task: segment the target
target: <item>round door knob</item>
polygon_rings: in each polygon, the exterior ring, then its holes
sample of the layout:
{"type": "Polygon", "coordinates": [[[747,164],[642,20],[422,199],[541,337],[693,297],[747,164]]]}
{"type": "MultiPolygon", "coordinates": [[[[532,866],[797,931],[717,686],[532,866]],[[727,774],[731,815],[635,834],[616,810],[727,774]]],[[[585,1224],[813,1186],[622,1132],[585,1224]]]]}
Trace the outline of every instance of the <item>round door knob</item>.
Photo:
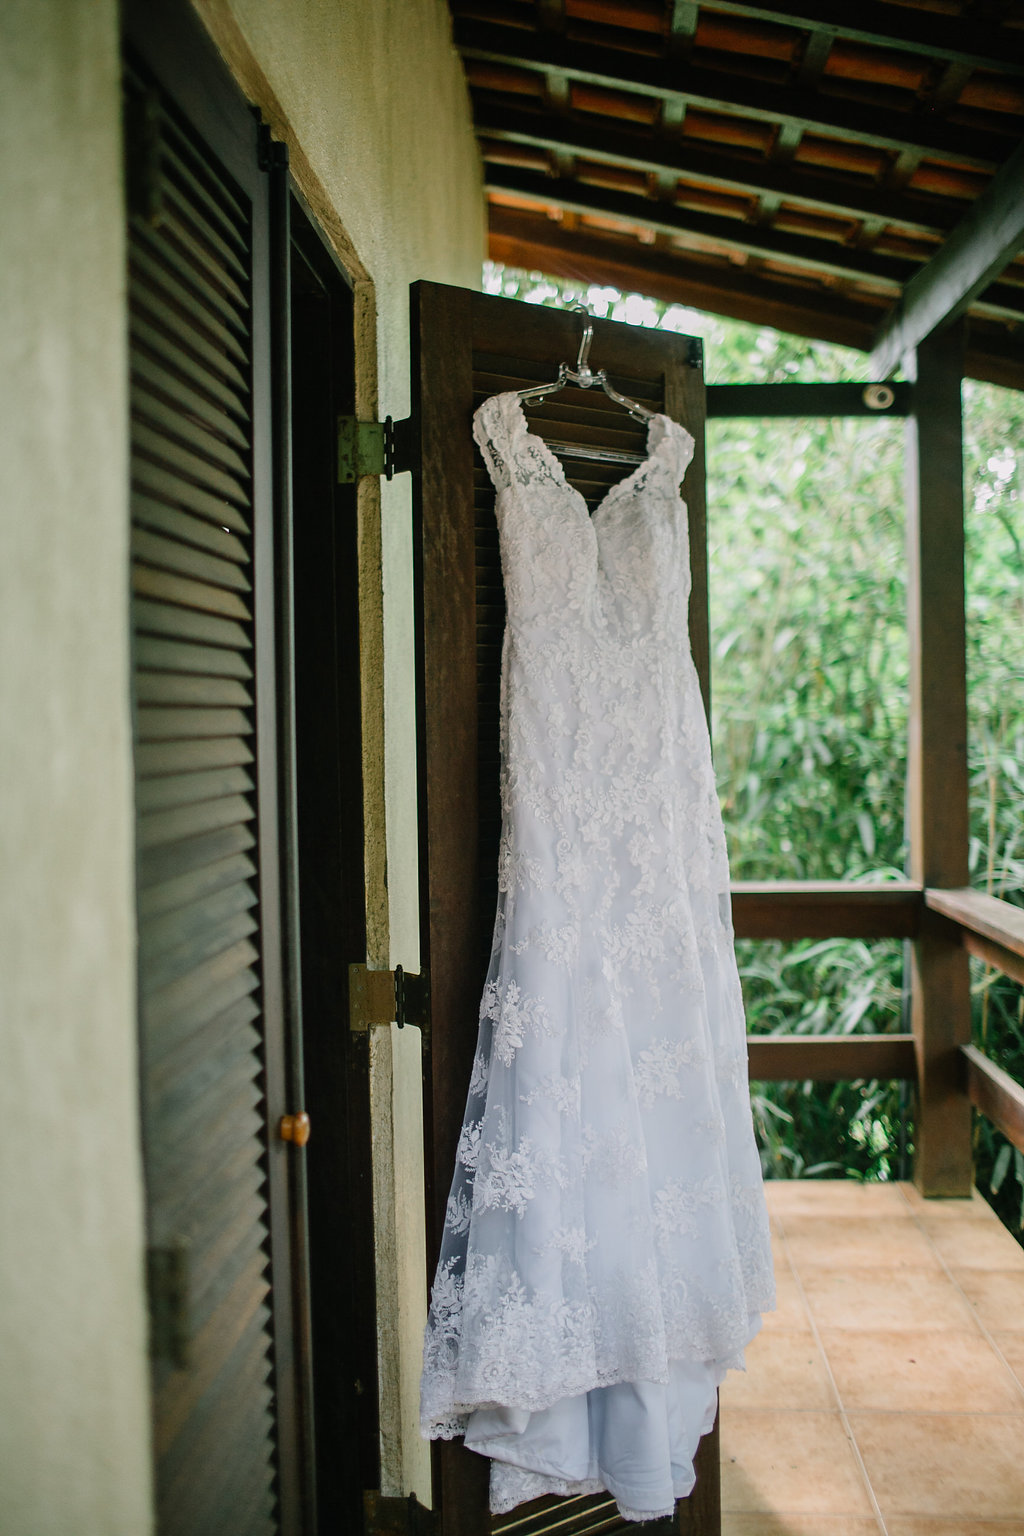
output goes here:
{"type": "Polygon", "coordinates": [[[310,1119],[308,1114],[303,1111],[293,1115],[286,1115],[281,1118],[279,1129],[280,1139],[291,1143],[303,1148],[309,1140],[311,1131],[310,1119]]]}

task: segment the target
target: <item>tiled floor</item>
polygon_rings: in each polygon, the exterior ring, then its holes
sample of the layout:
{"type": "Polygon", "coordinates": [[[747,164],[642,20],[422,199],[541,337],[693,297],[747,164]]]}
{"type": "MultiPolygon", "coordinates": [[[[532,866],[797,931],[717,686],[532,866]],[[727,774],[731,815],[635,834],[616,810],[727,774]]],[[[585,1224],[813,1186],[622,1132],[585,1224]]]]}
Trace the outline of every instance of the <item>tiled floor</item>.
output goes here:
{"type": "Polygon", "coordinates": [[[730,1374],[721,1396],[723,1536],[1024,1536],[1024,1254],[981,1199],[924,1201],[910,1185],[866,1185],[842,1182],[775,1182],[766,1186],[774,1233],[779,1306],[747,1353],[747,1374],[730,1374]]]}

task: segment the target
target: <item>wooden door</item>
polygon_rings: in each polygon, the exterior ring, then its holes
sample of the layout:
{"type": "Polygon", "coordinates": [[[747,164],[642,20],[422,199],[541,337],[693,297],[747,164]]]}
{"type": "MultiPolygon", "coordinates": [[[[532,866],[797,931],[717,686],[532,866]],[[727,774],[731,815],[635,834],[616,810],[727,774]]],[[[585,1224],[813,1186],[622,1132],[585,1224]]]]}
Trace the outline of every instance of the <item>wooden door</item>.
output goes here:
{"type": "Polygon", "coordinates": [[[259,165],[258,125],[184,7],[129,7],[125,113],[129,215],[132,543],[138,878],[140,1064],[152,1303],[154,1450],[158,1531],[161,1536],[275,1536],[309,1531],[308,1434],[299,1364],[306,1360],[303,1318],[300,1152],[277,1135],[282,1115],[299,1108],[289,1090],[289,1033],[298,1029],[284,966],[286,915],[278,845],[286,817],[280,789],[282,724],[277,705],[277,579],[271,473],[271,285],[268,177],[259,165]]]}
{"type": "MultiPolygon", "coordinates": [[[[491,484],[471,438],[471,414],[482,399],[499,392],[554,379],[559,362],[576,360],[580,336],[579,315],[423,282],[413,289],[414,412],[418,420],[421,459],[415,478],[419,664],[422,950],[431,978],[431,1042],[426,1098],[428,1121],[428,1261],[431,1274],[436,1260],[477,1033],[478,1007],[488,960],[497,891],[496,874],[500,813],[498,789],[498,700],[504,605],[491,484]]],[[[709,676],[704,468],[704,386],[700,343],[692,338],[597,320],[594,325],[591,365],[605,369],[622,392],[684,423],[696,439],[695,457],[686,477],[692,575],[690,638],[706,701],[709,676]]],[[[599,390],[569,388],[531,410],[532,430],[558,438],[643,451],[646,430],[599,390]]],[[[456,1443],[438,1446],[436,1467],[443,1536],[478,1536],[492,1529],[487,1512],[487,1462],[456,1443]]],[[[493,1530],[533,1536],[555,1529],[584,1533],[628,1528],[607,1496],[565,1502],[546,1500],[494,1522],[493,1530]]],[[[707,1436],[698,1468],[700,1490],[678,1506],[677,1529],[714,1536],[717,1520],[717,1445],[707,1436]]],[[[593,506],[623,471],[622,467],[566,460],[567,476],[593,506]]]]}

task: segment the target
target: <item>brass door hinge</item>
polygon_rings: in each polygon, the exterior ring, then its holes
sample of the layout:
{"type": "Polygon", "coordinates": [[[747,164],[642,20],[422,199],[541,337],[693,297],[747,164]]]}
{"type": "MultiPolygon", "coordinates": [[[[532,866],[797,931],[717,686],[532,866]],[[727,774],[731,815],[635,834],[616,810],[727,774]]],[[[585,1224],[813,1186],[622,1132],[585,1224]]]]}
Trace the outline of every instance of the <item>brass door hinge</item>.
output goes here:
{"type": "Polygon", "coordinates": [[[394,475],[412,469],[414,457],[413,423],[411,417],[395,423],[389,415],[383,422],[358,421],[354,416],[339,416],[338,421],[338,484],[351,484],[364,475],[384,476],[390,481],[394,475]]]}
{"type": "Polygon", "coordinates": [[[436,1536],[438,1529],[437,1515],[420,1504],[415,1495],[411,1494],[406,1498],[383,1496],[375,1490],[364,1491],[364,1529],[367,1536],[436,1536]]]}
{"type": "Polygon", "coordinates": [[[349,966],[349,997],[350,1029],[359,1034],[394,1023],[400,1028],[408,1024],[418,1026],[426,1037],[429,1033],[429,985],[427,972],[408,974],[400,965],[394,970],[372,970],[361,964],[354,964],[349,966]]]}

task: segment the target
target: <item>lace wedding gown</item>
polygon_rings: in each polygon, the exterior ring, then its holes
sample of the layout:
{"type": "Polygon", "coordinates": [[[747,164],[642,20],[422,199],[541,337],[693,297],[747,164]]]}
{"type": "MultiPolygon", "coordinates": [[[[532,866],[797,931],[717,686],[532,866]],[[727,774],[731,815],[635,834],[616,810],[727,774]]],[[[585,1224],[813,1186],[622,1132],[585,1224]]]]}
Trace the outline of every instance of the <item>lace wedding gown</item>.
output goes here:
{"type": "Polygon", "coordinates": [[[665,1516],[692,1487],[694,1450],[713,1422],[717,1387],[775,1303],[768,1228],[748,1098],[744,1016],[733,951],[726,856],[706,723],[686,628],[689,573],[686,510],[678,489],[694,447],[689,433],[664,415],[651,420],[646,462],[607,494],[592,516],[544,441],[531,433],[515,393],[488,399],[475,414],[474,432],[495,485],[507,608],[502,680],[502,810],[498,908],[469,1093],[426,1333],[421,1408],[425,1436],[454,1437],[491,1459],[491,1509],[498,1514],[540,1494],[611,1492],[628,1520],[665,1516]]]}

